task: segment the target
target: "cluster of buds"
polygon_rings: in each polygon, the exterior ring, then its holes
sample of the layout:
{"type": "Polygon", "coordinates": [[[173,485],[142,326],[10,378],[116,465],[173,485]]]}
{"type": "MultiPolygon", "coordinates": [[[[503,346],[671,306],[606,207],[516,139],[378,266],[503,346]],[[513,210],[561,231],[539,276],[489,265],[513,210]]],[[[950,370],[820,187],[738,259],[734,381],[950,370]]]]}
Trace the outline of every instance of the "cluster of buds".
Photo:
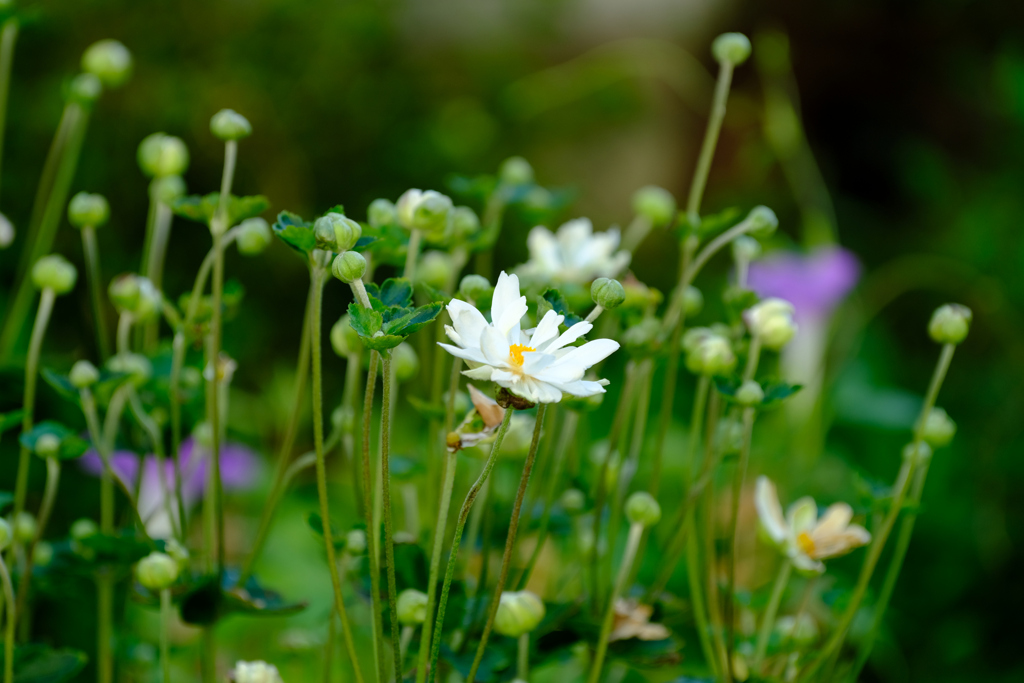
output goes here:
{"type": "Polygon", "coordinates": [[[395,207],[398,224],[410,231],[420,231],[430,241],[438,241],[443,238],[449,227],[449,218],[454,207],[451,199],[445,195],[432,190],[423,191],[418,189],[410,189],[400,197],[395,207]]]}

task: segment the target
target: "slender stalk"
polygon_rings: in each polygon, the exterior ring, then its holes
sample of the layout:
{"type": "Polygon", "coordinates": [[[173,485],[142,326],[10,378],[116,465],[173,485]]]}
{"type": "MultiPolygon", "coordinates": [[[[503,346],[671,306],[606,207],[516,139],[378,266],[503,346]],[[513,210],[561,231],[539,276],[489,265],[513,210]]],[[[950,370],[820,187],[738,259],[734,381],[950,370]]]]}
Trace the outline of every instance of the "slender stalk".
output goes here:
{"type": "Polygon", "coordinates": [[[497,460],[501,445],[507,432],[514,410],[509,407],[497,432],[487,460],[481,473],[469,490],[459,514],[448,562],[435,622],[428,682],[434,683],[440,650],[445,611],[457,562],[459,546],[466,521],[483,484],[488,478],[497,460]]]}
{"type": "Polygon", "coordinates": [[[525,682],[528,682],[529,666],[529,656],[530,638],[529,633],[524,633],[519,636],[517,646],[517,673],[516,680],[525,682]]]}
{"type": "Polygon", "coordinates": [[[363,410],[363,435],[362,443],[364,506],[365,521],[367,529],[367,554],[371,584],[371,608],[373,623],[371,631],[373,646],[376,657],[376,666],[375,671],[377,683],[381,683],[385,680],[383,646],[381,639],[383,631],[380,598],[380,589],[379,554],[377,550],[379,538],[379,527],[375,525],[374,520],[372,500],[374,470],[370,462],[370,435],[374,392],[376,383],[378,352],[373,350],[370,356],[363,410]]]}
{"type": "Polygon", "coordinates": [[[389,609],[396,681],[401,680],[401,664],[400,631],[397,614],[397,600],[396,573],[394,563],[393,521],[390,479],[390,446],[391,414],[393,402],[392,371],[392,352],[388,350],[382,354],[383,367],[382,372],[383,391],[381,421],[381,447],[383,510],[385,537],[385,557],[387,565],[387,574],[389,609]]]}
{"type": "Polygon", "coordinates": [[[0,162],[2,162],[4,145],[4,136],[6,125],[6,119],[10,82],[15,46],[19,30],[20,23],[18,18],[13,16],[6,19],[0,31],[0,162]]]}
{"type": "Polygon", "coordinates": [[[643,215],[637,214],[633,219],[627,228],[623,236],[621,244],[622,249],[632,254],[643,241],[649,233],[653,226],[651,220],[643,215]]]}
{"type": "Polygon", "coordinates": [[[632,568],[643,532],[644,528],[640,523],[632,523],[630,527],[624,554],[619,570],[605,613],[597,645],[597,649],[588,678],[588,683],[597,683],[600,678],[604,660],[607,652],[608,640],[613,627],[615,612],[615,602],[622,593],[628,576],[632,568]]]}
{"type": "Polygon", "coordinates": [[[690,188],[686,209],[692,223],[694,218],[699,216],[700,206],[721,128],[726,112],[726,108],[733,72],[733,64],[727,60],[720,61],[720,67],[710,114],[705,134],[697,164],[690,188]]]}
{"type": "Polygon", "coordinates": [[[542,430],[547,404],[541,402],[538,406],[533,435],[515,499],[497,584],[490,603],[488,615],[467,681],[474,681],[485,651],[488,640],[493,627],[501,596],[507,582],[512,556],[516,544],[521,509],[535,461],[542,430]]]}
{"type": "Polygon", "coordinates": [[[97,577],[97,601],[98,605],[97,616],[97,682],[102,683],[111,683],[114,679],[114,664],[111,643],[113,636],[113,580],[104,569],[102,574],[97,577]]]}
{"type": "MultiPolygon", "coordinates": [[[[163,268],[173,219],[173,213],[168,205],[158,200],[154,199],[155,204],[154,209],[153,236],[145,271],[146,277],[151,280],[156,289],[162,291],[163,268]]],[[[155,349],[158,339],[160,320],[157,318],[147,323],[143,330],[144,342],[143,348],[150,352],[155,349]]]]}
{"type": "Polygon", "coordinates": [[[10,575],[2,556],[0,556],[0,582],[2,586],[4,598],[7,605],[6,613],[4,637],[4,683],[13,683],[14,652],[16,620],[15,601],[14,591],[10,575]]]}
{"type": "Polygon", "coordinates": [[[774,584],[770,598],[764,614],[761,626],[758,632],[754,658],[752,664],[752,668],[755,672],[759,671],[765,655],[770,637],[775,624],[776,615],[792,571],[792,564],[788,559],[784,559],[774,584]]]}
{"type": "Polygon", "coordinates": [[[169,589],[165,588],[160,591],[160,658],[163,683],[170,683],[171,679],[171,668],[169,648],[169,635],[172,610],[171,594],[169,589]]]}
{"type": "Polygon", "coordinates": [[[701,565],[694,510],[690,507],[685,522],[685,526],[687,538],[687,567],[688,581],[694,618],[703,655],[712,673],[713,678],[717,679],[719,667],[714,653],[708,621],[707,608],[705,604],[701,582],[701,565]]]}
{"type": "MultiPolygon", "coordinates": [[[[412,640],[415,631],[415,627],[411,625],[407,625],[402,627],[400,643],[400,661],[404,662],[408,647],[412,640]]],[[[403,667],[396,667],[396,681],[401,681],[403,677],[402,675],[403,667]]]]}
{"type": "Polygon", "coordinates": [[[110,356],[110,342],[103,309],[102,285],[98,246],[96,239],[95,229],[91,226],[84,226],[81,230],[88,282],[95,328],[100,356],[103,361],[110,356]]]}
{"type": "MultiPolygon", "coordinates": [[[[730,668],[724,638],[725,629],[719,602],[719,594],[717,572],[716,536],[714,510],[714,485],[712,480],[714,469],[712,468],[706,485],[703,490],[702,515],[705,527],[703,536],[704,546],[703,550],[706,561],[706,578],[707,598],[706,603],[711,627],[710,631],[719,660],[717,668],[720,674],[728,675],[730,668]]],[[[712,392],[708,408],[707,438],[705,442],[705,463],[710,462],[715,451],[713,439],[721,413],[721,402],[718,392],[712,392]]]]}
{"type": "MultiPolygon", "coordinates": [[[[61,472],[61,461],[55,457],[46,458],[47,474],[43,496],[37,518],[37,527],[33,538],[26,548],[24,565],[18,589],[16,615],[21,616],[26,615],[34,562],[34,550],[44,533],[51,515],[58,490],[61,472]]],[[[29,635],[26,631],[27,622],[23,622],[22,635],[23,639],[27,640],[29,635]]]]}
{"type": "Polygon", "coordinates": [[[412,282],[415,278],[415,274],[422,236],[421,230],[413,229],[410,234],[410,239],[408,245],[406,259],[404,267],[403,276],[412,282]]]}

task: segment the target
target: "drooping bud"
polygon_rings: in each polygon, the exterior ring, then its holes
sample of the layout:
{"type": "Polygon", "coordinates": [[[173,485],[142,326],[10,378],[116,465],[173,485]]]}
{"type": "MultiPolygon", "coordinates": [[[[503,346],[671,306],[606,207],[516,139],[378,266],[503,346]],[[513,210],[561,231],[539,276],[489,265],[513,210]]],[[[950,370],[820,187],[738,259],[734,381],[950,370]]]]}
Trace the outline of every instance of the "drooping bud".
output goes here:
{"type": "Polygon", "coordinates": [[[948,415],[944,409],[935,406],[930,412],[923,427],[922,434],[925,441],[933,448],[939,448],[948,445],[954,437],[957,428],[955,423],[948,415]]]}
{"type": "Polygon", "coordinates": [[[98,382],[100,375],[98,370],[92,363],[87,360],[78,360],[72,367],[69,374],[69,378],[72,385],[79,389],[88,388],[98,382]]]}
{"type": "Polygon", "coordinates": [[[346,534],[346,550],[353,555],[360,555],[366,551],[367,542],[365,530],[360,529],[353,529],[346,534]]]}
{"type": "Polygon", "coordinates": [[[109,217],[109,204],[103,195],[79,192],[70,201],[68,207],[68,220],[76,228],[90,227],[97,228],[106,223],[109,217]]]}
{"type": "Polygon", "coordinates": [[[145,175],[152,177],[179,176],[183,174],[188,167],[190,159],[189,153],[184,141],[180,138],[157,131],[143,139],[138,148],[137,155],[137,160],[141,169],[145,175]]]}
{"type": "Polygon", "coordinates": [[[790,302],[777,298],[768,298],[746,310],[743,315],[745,321],[752,335],[758,338],[764,347],[773,350],[779,350],[793,338],[797,331],[797,325],[794,319],[794,307],[790,302]]]}
{"type": "Polygon", "coordinates": [[[35,537],[38,527],[35,517],[27,511],[22,510],[14,520],[13,524],[14,536],[19,545],[24,545],[31,542],[35,537]]]}
{"type": "Polygon", "coordinates": [[[658,227],[668,225],[673,219],[676,213],[677,205],[675,198],[669,191],[657,186],[645,186],[636,191],[633,195],[632,201],[633,209],[635,213],[648,219],[653,226],[658,227]]]}
{"type": "Polygon", "coordinates": [[[252,132],[252,127],[250,123],[245,117],[231,109],[222,109],[211,117],[210,128],[214,136],[224,141],[238,140],[249,136],[252,132]]]}
{"type": "Polygon", "coordinates": [[[743,33],[725,33],[718,36],[712,44],[712,54],[719,63],[729,63],[735,67],[743,63],[749,58],[752,49],[750,41],[743,33]]]}
{"type": "Polygon", "coordinates": [[[46,567],[51,563],[54,556],[54,550],[52,545],[48,542],[41,540],[35,544],[33,551],[33,564],[38,567],[46,567]]]}
{"type": "Polygon", "coordinates": [[[685,290],[683,296],[683,307],[688,318],[694,317],[700,313],[703,308],[704,302],[704,298],[700,290],[691,284],[685,290]]]}
{"type": "Polygon", "coordinates": [[[110,39],[105,39],[92,44],[84,53],[81,62],[82,70],[99,78],[103,85],[109,88],[115,88],[126,82],[131,75],[132,67],[132,59],[131,54],[121,42],[110,39]]]}
{"type": "Polygon", "coordinates": [[[586,498],[584,493],[580,490],[576,488],[571,488],[564,491],[560,499],[560,503],[563,509],[570,515],[576,515],[583,511],[586,503],[586,498]]]}
{"type": "Polygon", "coordinates": [[[449,212],[454,208],[451,199],[445,195],[432,190],[423,191],[416,189],[410,189],[401,196],[396,206],[398,220],[401,226],[409,230],[419,230],[429,237],[435,237],[444,232],[448,224],[449,212]]]}
{"type": "Polygon", "coordinates": [[[419,373],[420,363],[418,356],[413,346],[407,342],[403,342],[392,350],[392,362],[396,378],[400,382],[405,382],[414,378],[419,373]]]}
{"type": "Polygon", "coordinates": [[[741,405],[748,407],[752,407],[760,405],[764,399],[764,391],[759,383],[753,380],[748,380],[743,382],[737,390],[735,396],[736,401],[741,405]]]}
{"type": "Polygon", "coordinates": [[[928,333],[933,340],[941,344],[960,344],[968,334],[973,315],[971,309],[959,304],[947,304],[936,309],[931,318],[928,327],[928,333]]]}
{"type": "Polygon", "coordinates": [[[54,434],[46,433],[39,436],[35,443],[34,448],[35,454],[45,459],[59,456],[61,445],[61,439],[54,434]]]}
{"type": "Polygon", "coordinates": [[[365,258],[359,253],[354,251],[347,251],[338,255],[334,260],[332,264],[332,272],[336,278],[347,284],[350,284],[361,279],[366,270],[367,266],[365,258]]]}
{"type": "Polygon", "coordinates": [[[772,235],[778,227],[778,218],[773,210],[765,206],[756,206],[748,215],[746,220],[750,222],[751,228],[748,234],[760,239],[763,239],[772,235]]]}
{"type": "Polygon", "coordinates": [[[54,254],[42,257],[34,265],[31,272],[32,282],[39,290],[52,289],[58,296],[71,291],[75,284],[77,277],[77,268],[62,256],[54,254]]]}
{"type": "Polygon", "coordinates": [[[398,222],[396,206],[390,201],[383,198],[377,198],[369,206],[367,212],[367,221],[372,227],[377,228],[389,225],[393,225],[398,222]]]}
{"type": "Polygon", "coordinates": [[[258,661],[250,662],[238,661],[230,677],[234,683],[283,683],[280,675],[276,667],[263,661],[258,661]]]}
{"type": "Polygon", "coordinates": [[[524,158],[519,156],[514,156],[503,161],[499,169],[499,179],[502,184],[513,186],[525,185],[533,183],[534,179],[534,172],[532,167],[528,161],[524,158]]]}
{"type": "Polygon", "coordinates": [[[68,95],[71,100],[87,106],[93,104],[98,98],[102,92],[102,82],[96,75],[89,73],[81,73],[74,77],[69,86],[68,95]]]}
{"type": "Polygon", "coordinates": [[[655,524],[660,520],[661,514],[661,510],[660,506],[651,494],[644,491],[639,491],[632,494],[627,500],[625,508],[625,512],[629,521],[634,524],[639,524],[645,527],[649,527],[655,524]]]}
{"type": "Polygon", "coordinates": [[[86,518],[80,518],[71,525],[69,532],[72,550],[78,554],[90,558],[95,554],[93,549],[82,543],[82,541],[97,535],[99,532],[99,527],[93,520],[86,518]]]}
{"type": "Polygon", "coordinates": [[[594,303],[607,310],[613,309],[619,306],[625,301],[626,297],[625,289],[619,281],[608,278],[598,278],[591,284],[591,296],[594,303]]]}
{"type": "Polygon", "coordinates": [[[425,623],[428,598],[427,594],[415,589],[410,588],[400,592],[397,598],[397,614],[399,623],[406,626],[412,626],[425,623]]]}
{"type": "Polygon", "coordinates": [[[331,328],[330,337],[332,347],[337,355],[344,358],[358,351],[362,346],[358,333],[352,328],[349,314],[344,314],[339,319],[331,328]]]}
{"type": "Polygon", "coordinates": [[[162,552],[154,551],[139,561],[136,570],[136,575],[139,581],[145,588],[156,591],[168,588],[176,582],[179,571],[178,563],[170,556],[162,552]]]}
{"type": "Polygon", "coordinates": [[[543,620],[546,611],[543,603],[540,598],[531,592],[527,591],[510,592],[506,591],[501,594],[499,604],[494,623],[494,630],[499,634],[511,637],[518,637],[523,634],[533,631],[543,620]]]}
{"type": "Polygon", "coordinates": [[[484,299],[491,294],[492,290],[490,282],[484,276],[472,274],[462,278],[459,287],[459,293],[466,299],[471,302],[476,302],[484,299]]]}
{"type": "Polygon", "coordinates": [[[238,235],[236,239],[238,251],[244,255],[253,256],[260,254],[268,247],[272,240],[272,232],[266,220],[260,217],[253,217],[243,221],[238,227],[238,235]]]}

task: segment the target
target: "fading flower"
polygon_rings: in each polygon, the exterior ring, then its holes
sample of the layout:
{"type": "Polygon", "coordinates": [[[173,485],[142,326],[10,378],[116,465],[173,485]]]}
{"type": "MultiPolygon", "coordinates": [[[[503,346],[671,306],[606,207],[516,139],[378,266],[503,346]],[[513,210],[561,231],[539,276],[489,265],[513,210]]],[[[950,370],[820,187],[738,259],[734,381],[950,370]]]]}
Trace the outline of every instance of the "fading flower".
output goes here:
{"type": "Polygon", "coordinates": [[[564,224],[554,233],[542,226],[537,226],[530,231],[527,242],[530,257],[528,261],[517,269],[517,273],[528,279],[548,283],[568,283],[581,284],[588,283],[599,277],[616,277],[629,265],[631,256],[627,251],[617,250],[620,244],[620,234],[617,228],[595,233],[591,221],[585,218],[578,218],[564,224]]]}
{"type": "Polygon", "coordinates": [[[765,475],[757,479],[755,502],[762,529],[774,545],[802,572],[820,574],[826,569],[821,561],[843,555],[870,542],[871,534],[860,525],[850,524],[853,514],[852,507],[842,502],[831,505],[819,519],[814,498],[804,497],[791,504],[784,516],[775,485],[765,475]]]}
{"type": "Polygon", "coordinates": [[[609,637],[610,642],[635,638],[640,640],[649,641],[663,640],[669,637],[670,632],[664,625],[650,622],[653,611],[651,606],[638,603],[634,600],[629,600],[618,598],[615,603],[614,610],[614,627],[609,637]]]}
{"type": "Polygon", "coordinates": [[[484,394],[470,384],[468,388],[473,407],[456,430],[448,434],[447,445],[450,452],[472,447],[488,439],[493,435],[504,419],[505,411],[497,402],[484,394]]]}
{"type": "Polygon", "coordinates": [[[455,298],[446,306],[454,325],[444,327],[448,336],[456,345],[440,344],[448,352],[467,361],[471,369],[463,372],[468,378],[492,381],[531,402],[551,403],[560,401],[564,394],[582,397],[603,393],[608,380],[590,381],[582,379],[587,370],[619,348],[618,342],[606,339],[591,341],[577,347],[569,346],[592,330],[590,322],[579,322],[560,335],[559,328],[565,317],[552,311],[547,312],[535,329],[522,331],[519,323],[527,312],[526,296],[521,296],[518,277],[501,272],[492,298],[491,323],[475,307],[455,298]]]}

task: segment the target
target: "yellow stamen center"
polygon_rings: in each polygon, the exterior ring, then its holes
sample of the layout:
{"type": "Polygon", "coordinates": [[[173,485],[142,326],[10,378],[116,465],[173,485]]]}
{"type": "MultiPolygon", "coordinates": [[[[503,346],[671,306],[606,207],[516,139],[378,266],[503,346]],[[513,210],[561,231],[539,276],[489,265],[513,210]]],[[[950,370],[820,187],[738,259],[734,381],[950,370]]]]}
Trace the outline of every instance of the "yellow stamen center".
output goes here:
{"type": "Polygon", "coordinates": [[[797,538],[797,542],[802,551],[809,556],[813,556],[815,549],[815,544],[812,538],[808,532],[804,531],[799,534],[797,538]]]}
{"type": "Polygon", "coordinates": [[[510,362],[517,366],[522,366],[524,362],[523,353],[526,352],[534,352],[536,349],[532,347],[520,344],[513,344],[510,348],[510,362]]]}

